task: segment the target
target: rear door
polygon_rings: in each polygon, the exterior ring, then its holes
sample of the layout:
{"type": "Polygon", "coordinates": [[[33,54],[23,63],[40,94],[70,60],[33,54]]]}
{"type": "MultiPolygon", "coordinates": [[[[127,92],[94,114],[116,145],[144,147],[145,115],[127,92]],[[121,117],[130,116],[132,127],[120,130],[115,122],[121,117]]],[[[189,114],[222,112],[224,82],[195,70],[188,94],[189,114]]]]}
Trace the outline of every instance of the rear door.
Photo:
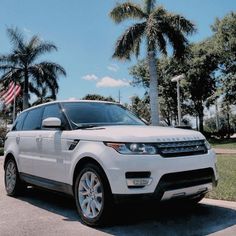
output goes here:
{"type": "Polygon", "coordinates": [[[38,160],[40,157],[41,146],[40,141],[41,124],[42,122],[43,107],[39,107],[28,111],[23,124],[22,131],[18,132],[17,133],[16,139],[19,146],[19,161],[20,171],[27,174],[34,175],[35,173],[35,169],[34,162],[38,160]]]}

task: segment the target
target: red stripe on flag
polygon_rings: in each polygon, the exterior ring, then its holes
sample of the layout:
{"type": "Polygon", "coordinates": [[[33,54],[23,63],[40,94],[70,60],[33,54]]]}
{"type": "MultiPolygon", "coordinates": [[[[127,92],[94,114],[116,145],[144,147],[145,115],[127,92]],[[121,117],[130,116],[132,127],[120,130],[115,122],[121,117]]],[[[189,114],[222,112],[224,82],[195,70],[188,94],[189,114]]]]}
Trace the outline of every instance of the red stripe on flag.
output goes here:
{"type": "Polygon", "coordinates": [[[13,90],[14,88],[14,84],[15,83],[11,82],[8,87],[8,90],[6,90],[2,93],[4,94],[1,94],[1,99],[5,99],[13,90]]]}
{"type": "Polygon", "coordinates": [[[15,93],[15,97],[20,93],[21,89],[22,88],[18,85],[15,86],[15,91],[13,90],[11,94],[5,99],[5,104],[7,105],[11,103],[14,99],[14,91],[15,93]]]}

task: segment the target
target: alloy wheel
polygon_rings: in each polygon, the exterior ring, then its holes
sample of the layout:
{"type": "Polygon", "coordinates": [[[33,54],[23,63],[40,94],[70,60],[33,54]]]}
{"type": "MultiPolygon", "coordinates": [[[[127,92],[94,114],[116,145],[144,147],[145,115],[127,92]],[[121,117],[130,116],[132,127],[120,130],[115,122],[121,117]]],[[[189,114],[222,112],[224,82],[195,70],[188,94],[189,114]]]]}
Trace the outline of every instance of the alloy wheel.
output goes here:
{"type": "Polygon", "coordinates": [[[98,177],[95,173],[91,171],[86,171],[81,177],[79,182],[78,191],[78,196],[80,207],[82,211],[83,214],[86,218],[93,219],[99,215],[103,206],[104,200],[103,187],[101,182],[98,177]]]}

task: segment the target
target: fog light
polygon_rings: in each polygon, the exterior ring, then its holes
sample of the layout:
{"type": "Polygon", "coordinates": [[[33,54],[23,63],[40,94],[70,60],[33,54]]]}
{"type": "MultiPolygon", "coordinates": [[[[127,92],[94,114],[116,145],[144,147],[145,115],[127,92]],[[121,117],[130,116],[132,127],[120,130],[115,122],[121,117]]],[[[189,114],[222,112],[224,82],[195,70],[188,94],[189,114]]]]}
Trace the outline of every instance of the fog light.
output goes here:
{"type": "Polygon", "coordinates": [[[150,185],[152,181],[152,178],[132,178],[127,179],[127,186],[130,187],[142,187],[150,185]]]}

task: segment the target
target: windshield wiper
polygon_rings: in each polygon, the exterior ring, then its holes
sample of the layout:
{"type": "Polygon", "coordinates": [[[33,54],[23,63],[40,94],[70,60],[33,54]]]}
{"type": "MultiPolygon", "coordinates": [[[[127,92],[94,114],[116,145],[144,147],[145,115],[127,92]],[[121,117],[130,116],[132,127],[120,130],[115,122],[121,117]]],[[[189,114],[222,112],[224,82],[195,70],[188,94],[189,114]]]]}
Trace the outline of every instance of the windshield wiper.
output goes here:
{"type": "Polygon", "coordinates": [[[76,126],[75,129],[84,129],[96,127],[98,126],[94,124],[85,124],[75,123],[74,121],[70,120],[71,123],[76,126]]]}
{"type": "Polygon", "coordinates": [[[85,125],[80,125],[76,124],[76,128],[74,129],[85,129],[90,128],[99,127],[96,125],[89,124],[85,125]]]}

